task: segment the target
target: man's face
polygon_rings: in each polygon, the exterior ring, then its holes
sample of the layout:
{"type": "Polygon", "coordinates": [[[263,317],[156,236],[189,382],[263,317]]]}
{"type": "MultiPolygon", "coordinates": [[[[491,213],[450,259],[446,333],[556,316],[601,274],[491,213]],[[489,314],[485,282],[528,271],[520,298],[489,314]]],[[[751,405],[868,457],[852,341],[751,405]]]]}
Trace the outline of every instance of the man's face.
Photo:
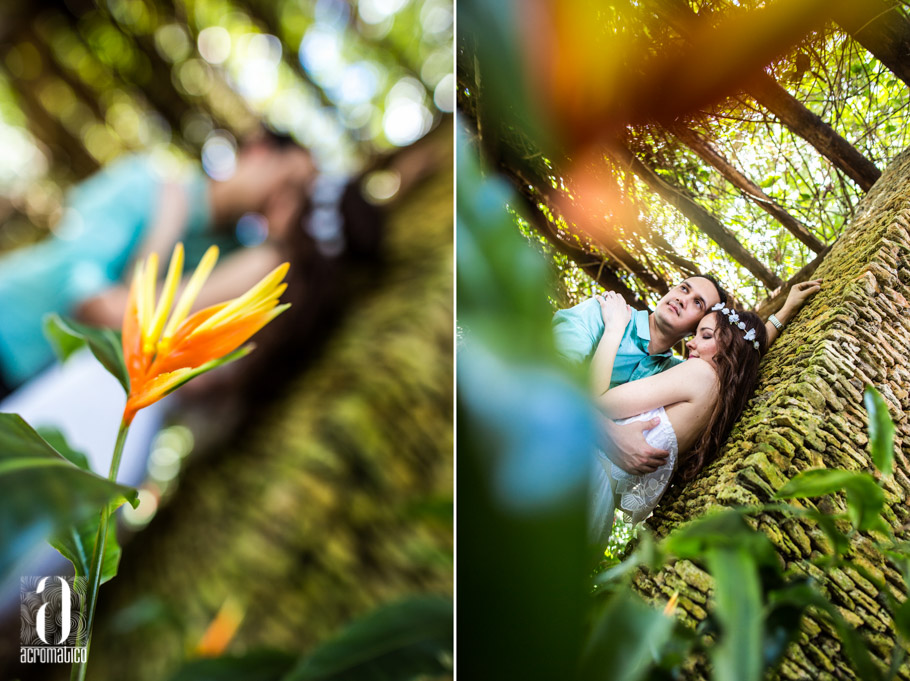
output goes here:
{"type": "Polygon", "coordinates": [[[657,324],[667,333],[681,338],[694,332],[699,322],[709,309],[720,302],[716,288],[709,280],[701,277],[690,277],[669,291],[658,303],[654,312],[657,324]]]}
{"type": "Polygon", "coordinates": [[[277,195],[288,193],[298,196],[304,195],[313,176],[314,168],[309,155],[302,150],[293,148],[283,150],[260,144],[243,151],[238,157],[234,183],[241,201],[249,211],[265,212],[269,203],[277,195]]]}

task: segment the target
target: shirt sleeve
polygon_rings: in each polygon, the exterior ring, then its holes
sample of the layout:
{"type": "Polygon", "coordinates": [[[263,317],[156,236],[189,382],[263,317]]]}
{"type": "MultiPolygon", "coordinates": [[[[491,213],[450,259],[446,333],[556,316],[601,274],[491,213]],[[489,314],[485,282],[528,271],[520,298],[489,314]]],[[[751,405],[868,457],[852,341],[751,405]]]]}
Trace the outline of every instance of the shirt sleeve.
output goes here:
{"type": "Polygon", "coordinates": [[[553,330],[556,347],[560,355],[576,363],[582,363],[591,357],[603,333],[604,327],[600,306],[597,300],[592,298],[570,308],[558,311],[553,318],[553,330]]]}

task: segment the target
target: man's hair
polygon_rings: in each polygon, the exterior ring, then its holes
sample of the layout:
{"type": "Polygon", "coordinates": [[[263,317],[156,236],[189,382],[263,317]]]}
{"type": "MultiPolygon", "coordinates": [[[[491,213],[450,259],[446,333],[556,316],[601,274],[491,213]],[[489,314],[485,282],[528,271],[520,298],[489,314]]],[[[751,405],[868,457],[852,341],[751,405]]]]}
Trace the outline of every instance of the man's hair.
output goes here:
{"type": "Polygon", "coordinates": [[[726,306],[732,303],[727,292],[722,286],[716,277],[710,274],[695,273],[692,277],[704,278],[713,284],[719,296],[720,302],[726,306]]]}

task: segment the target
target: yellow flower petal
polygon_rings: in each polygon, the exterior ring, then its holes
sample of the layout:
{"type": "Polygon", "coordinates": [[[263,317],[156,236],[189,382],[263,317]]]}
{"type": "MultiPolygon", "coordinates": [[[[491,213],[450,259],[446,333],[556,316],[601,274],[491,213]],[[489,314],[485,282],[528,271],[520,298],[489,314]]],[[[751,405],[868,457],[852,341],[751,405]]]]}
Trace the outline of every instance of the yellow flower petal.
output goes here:
{"type": "Polygon", "coordinates": [[[278,286],[288,270],[290,263],[283,263],[267,275],[245,294],[229,302],[226,307],[208,319],[196,329],[192,335],[211,328],[233,318],[251,308],[257,306],[263,301],[271,298],[276,288],[285,289],[278,286]]]}
{"type": "MultiPolygon", "coordinates": [[[[160,336],[173,303],[183,270],[184,254],[183,244],[178,242],[171,258],[163,289],[156,308],[155,313],[150,325],[149,336],[149,344],[155,344],[160,336]]],[[[146,352],[151,352],[154,348],[148,348],[146,352]]]]}
{"type": "Polygon", "coordinates": [[[158,257],[156,253],[152,253],[147,259],[143,265],[139,282],[139,288],[138,309],[141,333],[144,347],[149,343],[149,332],[154,309],[155,293],[155,287],[157,279],[158,263],[158,257]]]}
{"type": "Polygon", "coordinates": [[[211,246],[206,252],[190,279],[180,298],[164,331],[161,338],[162,342],[168,342],[176,332],[179,326],[186,318],[201,289],[217,262],[219,252],[217,246],[211,246]]]}

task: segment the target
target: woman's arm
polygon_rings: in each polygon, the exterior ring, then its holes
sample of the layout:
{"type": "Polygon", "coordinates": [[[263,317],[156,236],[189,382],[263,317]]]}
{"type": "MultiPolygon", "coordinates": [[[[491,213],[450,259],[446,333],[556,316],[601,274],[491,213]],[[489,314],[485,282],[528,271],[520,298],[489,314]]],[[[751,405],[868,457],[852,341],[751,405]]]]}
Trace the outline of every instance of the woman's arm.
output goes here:
{"type": "Polygon", "coordinates": [[[631,310],[619,296],[612,292],[606,292],[603,297],[597,295],[596,299],[600,304],[602,318],[605,326],[604,331],[596,347],[591,363],[590,371],[593,394],[598,397],[609,390],[613,367],[618,349],[627,325],[631,318],[631,310]]]}
{"type": "MultiPolygon", "coordinates": [[[[788,294],[786,301],[781,309],[774,314],[782,326],[787,324],[790,319],[796,314],[810,296],[818,292],[820,288],[822,280],[818,279],[804,282],[793,285],[788,294]]],[[[767,330],[769,347],[780,334],[780,330],[769,320],[765,325],[767,330]]]]}
{"type": "Polygon", "coordinates": [[[612,419],[619,419],[634,416],[650,410],[681,402],[691,402],[697,397],[714,388],[717,379],[715,371],[711,365],[699,359],[691,359],[657,374],[614,387],[597,399],[597,403],[605,415],[612,419]]]}

